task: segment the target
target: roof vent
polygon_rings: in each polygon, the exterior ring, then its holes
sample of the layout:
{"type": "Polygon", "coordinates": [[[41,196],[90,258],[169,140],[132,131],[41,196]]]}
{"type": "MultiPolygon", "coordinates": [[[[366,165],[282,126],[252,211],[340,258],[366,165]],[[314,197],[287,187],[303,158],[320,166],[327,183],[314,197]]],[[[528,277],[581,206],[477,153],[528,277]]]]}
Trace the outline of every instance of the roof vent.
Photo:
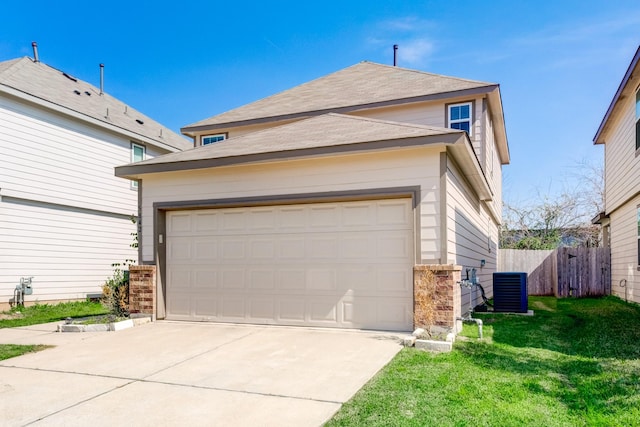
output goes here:
{"type": "Polygon", "coordinates": [[[83,92],[88,96],[91,96],[91,93],[88,91],[83,92]]]}
{"type": "Polygon", "coordinates": [[[32,45],[34,57],[34,62],[40,62],[39,59],[37,44],[35,41],[31,43],[33,44],[32,45]]]}
{"type": "Polygon", "coordinates": [[[140,119],[136,119],[136,121],[137,123],[142,125],[143,124],[145,123],[141,120],[140,119]]]}
{"type": "Polygon", "coordinates": [[[77,95],[81,95],[81,92],[78,90],[74,90],[74,93],[77,95]]]}
{"type": "Polygon", "coordinates": [[[67,78],[75,82],[77,82],[77,79],[64,72],[61,74],[67,78]]]}
{"type": "Polygon", "coordinates": [[[104,91],[104,64],[100,63],[102,64],[99,64],[100,68],[100,95],[103,95],[104,91]]]}

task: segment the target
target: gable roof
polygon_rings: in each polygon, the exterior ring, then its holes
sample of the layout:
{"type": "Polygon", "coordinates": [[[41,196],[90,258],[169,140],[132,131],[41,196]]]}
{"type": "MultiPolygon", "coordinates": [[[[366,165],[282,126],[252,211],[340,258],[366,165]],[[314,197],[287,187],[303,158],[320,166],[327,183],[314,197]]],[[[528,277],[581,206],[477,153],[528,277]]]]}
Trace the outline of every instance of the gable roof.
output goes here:
{"type": "Polygon", "coordinates": [[[491,91],[496,88],[496,84],[445,76],[365,61],[257,101],[192,124],[180,129],[183,133],[189,135],[198,130],[204,130],[263,122],[289,119],[332,112],[342,113],[359,109],[383,106],[389,103],[396,104],[456,96],[456,92],[463,94],[472,92],[483,93],[491,91]]]}
{"type": "Polygon", "coordinates": [[[255,162],[276,161],[313,156],[332,155],[426,145],[442,144],[447,145],[456,159],[469,171],[466,175],[483,199],[490,199],[492,194],[467,135],[464,131],[420,125],[380,120],[362,117],[331,113],[231,138],[210,145],[200,146],[184,152],[172,153],[152,159],[116,168],[116,176],[131,178],[150,173],[210,168],[255,162]]]}
{"type": "MultiPolygon", "coordinates": [[[[637,67],[640,60],[640,46],[639,46],[611,102],[603,118],[593,139],[594,144],[602,144],[606,142],[603,138],[605,130],[607,129],[609,120],[616,109],[618,102],[619,101],[624,98],[623,93],[629,84],[639,80],[640,80],[640,76],[634,72],[637,67]]],[[[637,89],[636,84],[631,84],[631,88],[637,89]]]]}
{"type": "Polygon", "coordinates": [[[41,62],[36,62],[27,57],[0,62],[0,94],[7,94],[110,130],[134,139],[173,151],[191,148],[193,143],[115,98],[105,93],[101,94],[99,89],[87,83],[41,62]]]}

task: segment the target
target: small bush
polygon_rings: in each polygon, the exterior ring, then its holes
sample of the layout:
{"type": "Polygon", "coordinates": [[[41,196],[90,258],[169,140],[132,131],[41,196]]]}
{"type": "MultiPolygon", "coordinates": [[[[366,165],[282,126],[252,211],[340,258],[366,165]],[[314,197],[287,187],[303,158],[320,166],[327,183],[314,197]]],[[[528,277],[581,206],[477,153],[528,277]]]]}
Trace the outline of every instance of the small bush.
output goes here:
{"type": "Polygon", "coordinates": [[[113,276],[108,279],[102,287],[102,293],[101,304],[113,314],[117,316],[128,316],[129,312],[129,273],[128,268],[131,264],[130,260],[126,260],[124,264],[117,263],[111,264],[114,268],[113,276]]]}

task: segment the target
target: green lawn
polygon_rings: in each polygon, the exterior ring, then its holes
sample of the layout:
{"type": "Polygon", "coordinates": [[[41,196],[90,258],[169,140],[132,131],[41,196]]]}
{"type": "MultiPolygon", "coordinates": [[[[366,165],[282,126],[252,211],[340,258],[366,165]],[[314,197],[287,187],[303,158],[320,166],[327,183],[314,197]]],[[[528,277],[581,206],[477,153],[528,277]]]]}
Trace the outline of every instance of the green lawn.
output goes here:
{"type": "Polygon", "coordinates": [[[436,355],[413,349],[404,349],[336,414],[327,426],[555,426],[640,426],[640,307],[611,297],[599,299],[557,299],[544,297],[530,297],[529,306],[536,312],[534,317],[499,314],[484,314],[484,340],[478,341],[476,326],[466,325],[462,335],[471,338],[457,340],[452,353],[436,355]]]}
{"type": "MultiPolygon", "coordinates": [[[[38,304],[33,306],[17,308],[0,313],[0,328],[7,328],[53,322],[62,320],[68,317],[81,317],[102,314],[109,312],[98,302],[93,302],[85,301],[83,302],[76,302],[62,303],[53,305],[45,304],[38,304]]],[[[2,360],[28,353],[42,350],[51,347],[42,345],[26,345],[0,344],[0,360],[2,360]]]]}
{"type": "Polygon", "coordinates": [[[52,322],[62,320],[68,317],[81,317],[104,314],[109,312],[104,306],[98,302],[84,301],[72,302],[54,304],[38,304],[27,307],[14,308],[9,311],[0,313],[12,318],[0,320],[0,328],[6,328],[31,325],[52,322]]]}
{"type": "Polygon", "coordinates": [[[2,360],[22,355],[27,353],[41,351],[52,346],[40,345],[24,345],[4,344],[0,344],[0,360],[2,360]]]}

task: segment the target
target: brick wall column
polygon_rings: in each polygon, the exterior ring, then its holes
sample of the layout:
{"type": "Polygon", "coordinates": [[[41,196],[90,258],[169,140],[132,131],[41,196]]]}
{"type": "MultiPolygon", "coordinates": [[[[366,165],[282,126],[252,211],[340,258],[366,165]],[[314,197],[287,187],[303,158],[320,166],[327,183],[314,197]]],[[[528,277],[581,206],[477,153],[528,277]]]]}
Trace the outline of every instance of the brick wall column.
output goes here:
{"type": "Polygon", "coordinates": [[[414,327],[427,329],[433,326],[450,329],[458,333],[456,318],[461,317],[461,290],[458,283],[461,279],[462,266],[454,265],[414,265],[414,327]]]}
{"type": "Polygon", "coordinates": [[[156,266],[150,265],[136,265],[129,267],[129,310],[131,314],[147,314],[151,315],[155,321],[156,311],[156,266]]]}

